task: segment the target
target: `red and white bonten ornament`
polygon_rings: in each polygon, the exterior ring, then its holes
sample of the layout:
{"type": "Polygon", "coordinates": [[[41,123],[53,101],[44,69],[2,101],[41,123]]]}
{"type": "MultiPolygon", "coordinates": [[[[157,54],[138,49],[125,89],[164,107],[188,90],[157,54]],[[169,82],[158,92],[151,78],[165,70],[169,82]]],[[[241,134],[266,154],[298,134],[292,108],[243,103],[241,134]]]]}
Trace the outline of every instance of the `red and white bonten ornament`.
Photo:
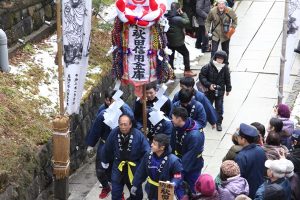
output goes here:
{"type": "Polygon", "coordinates": [[[133,25],[137,25],[141,27],[149,27],[156,23],[163,14],[165,13],[166,9],[166,1],[164,0],[117,0],[116,3],[117,11],[119,19],[124,23],[132,24],[133,25]]]}

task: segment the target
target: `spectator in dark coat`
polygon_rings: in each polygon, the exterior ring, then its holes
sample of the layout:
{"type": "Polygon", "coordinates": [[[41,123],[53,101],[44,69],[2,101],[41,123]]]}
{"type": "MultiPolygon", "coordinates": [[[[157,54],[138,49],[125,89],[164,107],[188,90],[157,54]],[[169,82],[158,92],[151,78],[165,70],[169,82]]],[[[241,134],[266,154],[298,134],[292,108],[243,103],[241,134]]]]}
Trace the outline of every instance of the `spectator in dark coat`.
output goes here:
{"type": "Polygon", "coordinates": [[[249,125],[251,125],[257,128],[259,136],[256,143],[260,145],[261,147],[265,142],[265,131],[266,133],[265,127],[264,125],[258,122],[254,122],[249,125]]]}
{"type": "Polygon", "coordinates": [[[270,119],[269,124],[267,131],[270,132],[272,131],[278,133],[280,136],[280,140],[281,144],[285,146],[289,149],[291,149],[292,148],[291,139],[290,140],[291,135],[286,131],[283,130],[283,121],[281,119],[272,117],[274,118],[272,118],[270,119]]]}
{"type": "Polygon", "coordinates": [[[217,51],[213,59],[201,69],[201,71],[199,74],[199,79],[202,85],[209,89],[208,90],[205,94],[208,98],[210,100],[211,104],[215,103],[215,108],[218,114],[217,130],[222,132],[222,126],[221,126],[223,118],[223,105],[225,90],[226,92],[226,96],[228,96],[232,88],[231,83],[230,72],[227,64],[224,63],[225,59],[226,61],[227,56],[226,52],[222,51],[217,51]]]}
{"type": "Polygon", "coordinates": [[[169,27],[170,25],[168,32],[166,33],[168,42],[168,46],[172,51],[172,53],[169,58],[169,62],[172,68],[174,69],[174,61],[175,51],[180,52],[178,53],[182,54],[185,68],[184,71],[184,76],[188,77],[192,77],[197,75],[190,68],[190,59],[189,52],[184,42],[185,38],[185,29],[189,24],[189,19],[186,13],[181,10],[180,5],[179,3],[173,2],[171,5],[171,10],[166,14],[165,15],[167,18],[169,22],[169,27]]]}
{"type": "Polygon", "coordinates": [[[209,50],[208,41],[208,36],[204,33],[206,33],[205,26],[205,21],[210,10],[211,5],[210,0],[197,0],[196,5],[196,7],[197,21],[199,25],[197,33],[197,38],[195,46],[196,48],[201,49],[203,53],[208,51],[209,50]]]}
{"type": "Polygon", "coordinates": [[[298,174],[300,177],[300,130],[295,130],[293,133],[292,138],[293,150],[289,152],[291,153],[288,156],[287,154],[287,159],[291,160],[293,162],[295,169],[294,167],[294,172],[298,174]]]}
{"type": "Polygon", "coordinates": [[[266,143],[264,144],[263,148],[266,154],[267,159],[272,160],[277,160],[281,158],[281,155],[285,156],[288,154],[288,150],[285,146],[280,144],[280,137],[278,133],[274,132],[270,132],[267,137],[266,139],[266,143]]]}
{"type": "Polygon", "coordinates": [[[265,167],[267,168],[267,172],[268,180],[265,181],[258,189],[255,195],[255,196],[254,200],[264,200],[266,195],[267,196],[271,194],[266,190],[267,185],[274,184],[274,183],[278,184],[283,188],[284,192],[284,200],[290,200],[291,198],[291,187],[288,178],[292,176],[294,167],[292,162],[286,159],[281,159],[279,160],[267,160],[265,163],[265,167]]]}
{"type": "Polygon", "coordinates": [[[240,128],[238,132],[239,135],[238,140],[239,144],[244,148],[236,155],[235,162],[240,166],[241,176],[245,178],[248,182],[249,186],[249,197],[252,198],[254,197],[257,189],[263,183],[264,179],[264,169],[265,169],[264,165],[266,158],[266,156],[263,149],[255,143],[256,139],[258,136],[258,132],[256,128],[250,125],[245,124],[241,122],[240,128]]]}
{"type": "Polygon", "coordinates": [[[240,144],[239,146],[238,139],[238,133],[237,135],[236,133],[232,135],[232,140],[233,144],[225,156],[222,161],[225,162],[223,161],[230,160],[235,160],[236,155],[241,151],[243,147],[240,144]]]}

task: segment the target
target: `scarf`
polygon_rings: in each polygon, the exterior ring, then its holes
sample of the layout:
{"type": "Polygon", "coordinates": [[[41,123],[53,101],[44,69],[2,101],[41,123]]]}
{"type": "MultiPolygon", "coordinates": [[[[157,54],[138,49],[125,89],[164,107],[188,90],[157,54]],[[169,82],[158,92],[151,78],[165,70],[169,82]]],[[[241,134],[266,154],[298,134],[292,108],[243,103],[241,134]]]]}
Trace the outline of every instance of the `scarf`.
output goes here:
{"type": "Polygon", "coordinates": [[[218,61],[213,60],[213,64],[214,64],[218,71],[219,73],[220,71],[225,65],[223,62],[222,64],[217,62],[218,61]]]}

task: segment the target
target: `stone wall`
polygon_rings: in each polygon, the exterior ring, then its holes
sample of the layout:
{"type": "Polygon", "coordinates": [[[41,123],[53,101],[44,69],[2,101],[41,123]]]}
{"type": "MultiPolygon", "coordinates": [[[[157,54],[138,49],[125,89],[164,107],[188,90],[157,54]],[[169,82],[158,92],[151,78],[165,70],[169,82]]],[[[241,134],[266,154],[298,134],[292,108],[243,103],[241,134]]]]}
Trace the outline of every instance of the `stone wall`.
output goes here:
{"type": "MultiPolygon", "coordinates": [[[[114,80],[107,76],[103,76],[101,81],[98,86],[94,87],[89,95],[82,104],[80,110],[79,114],[71,116],[70,129],[70,157],[71,161],[70,168],[70,172],[73,173],[88,161],[86,151],[85,138],[91,126],[99,107],[104,101],[104,91],[114,86],[114,80]]],[[[51,157],[52,159],[52,143],[50,140],[46,145],[45,144],[37,154],[37,160],[39,164],[38,168],[32,176],[34,176],[32,183],[27,183],[28,187],[14,185],[10,186],[0,195],[0,199],[11,200],[46,200],[53,199],[53,179],[51,157]]],[[[133,89],[130,87],[122,87],[121,89],[124,93],[122,97],[125,102],[127,102],[131,107],[134,101],[133,89]]]]}
{"type": "Polygon", "coordinates": [[[0,5],[0,28],[4,30],[7,35],[8,39],[8,43],[9,47],[16,43],[17,43],[18,39],[21,39],[29,35],[33,32],[39,29],[44,24],[45,20],[48,21],[55,19],[55,14],[56,10],[55,8],[55,4],[53,0],[11,0],[9,5],[0,5]]]}

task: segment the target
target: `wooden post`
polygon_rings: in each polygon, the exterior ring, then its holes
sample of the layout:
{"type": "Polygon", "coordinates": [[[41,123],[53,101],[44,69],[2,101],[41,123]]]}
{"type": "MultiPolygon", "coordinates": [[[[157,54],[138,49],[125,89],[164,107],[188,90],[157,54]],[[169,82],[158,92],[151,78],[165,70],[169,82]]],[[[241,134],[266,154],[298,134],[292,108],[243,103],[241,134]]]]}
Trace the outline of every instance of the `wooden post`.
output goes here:
{"type": "Polygon", "coordinates": [[[282,35],[282,44],[280,62],[280,69],[279,78],[278,95],[277,104],[278,104],[282,103],[283,97],[283,93],[284,77],[284,73],[286,58],[286,47],[288,24],[288,16],[289,4],[289,0],[285,0],[284,18],[283,22],[282,35]]]}
{"type": "Polygon", "coordinates": [[[143,112],[143,131],[145,136],[147,136],[147,130],[148,132],[147,127],[147,106],[146,91],[146,84],[144,84],[143,87],[143,107],[142,105],[143,109],[142,108],[143,112]]]}
{"type": "Polygon", "coordinates": [[[57,12],[56,16],[57,22],[57,43],[58,49],[57,53],[58,63],[58,70],[59,92],[59,115],[53,121],[53,131],[54,129],[53,138],[53,160],[54,190],[54,198],[60,200],[67,200],[69,196],[69,180],[70,150],[69,122],[69,117],[64,115],[64,103],[63,80],[63,70],[62,57],[63,53],[62,44],[62,4],[61,0],[56,0],[56,8],[57,12]]]}
{"type": "Polygon", "coordinates": [[[62,4],[61,0],[56,0],[56,7],[57,13],[56,17],[57,23],[57,45],[58,49],[57,53],[58,57],[58,72],[59,90],[59,97],[60,111],[60,115],[63,116],[64,114],[64,103],[63,84],[63,70],[62,57],[63,53],[62,44],[62,9],[61,4],[62,4]]]}
{"type": "Polygon", "coordinates": [[[158,200],[174,200],[174,185],[173,183],[167,182],[159,181],[158,194],[158,200]]]}

